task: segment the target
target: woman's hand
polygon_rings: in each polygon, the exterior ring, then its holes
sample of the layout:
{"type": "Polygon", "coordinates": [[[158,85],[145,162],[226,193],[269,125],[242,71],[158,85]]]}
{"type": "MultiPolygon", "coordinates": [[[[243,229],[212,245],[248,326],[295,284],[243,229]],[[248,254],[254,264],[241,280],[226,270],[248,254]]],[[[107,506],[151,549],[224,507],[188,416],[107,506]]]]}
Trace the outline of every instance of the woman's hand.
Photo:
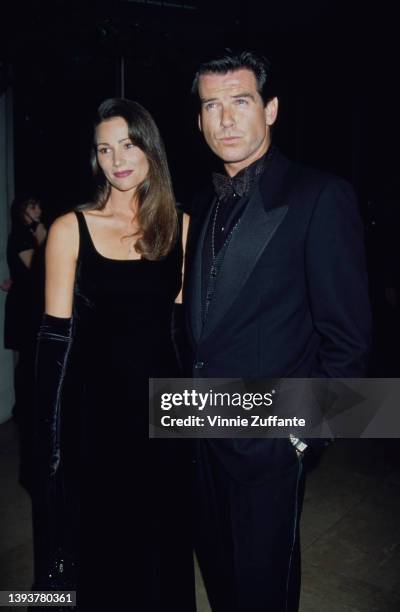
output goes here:
{"type": "Polygon", "coordinates": [[[10,278],[6,279],[0,284],[0,289],[6,292],[8,292],[10,289],[13,283],[12,279],[10,278]]]}
{"type": "Polygon", "coordinates": [[[42,245],[46,239],[47,233],[47,231],[43,223],[40,222],[33,233],[36,239],[38,246],[42,245]]]}

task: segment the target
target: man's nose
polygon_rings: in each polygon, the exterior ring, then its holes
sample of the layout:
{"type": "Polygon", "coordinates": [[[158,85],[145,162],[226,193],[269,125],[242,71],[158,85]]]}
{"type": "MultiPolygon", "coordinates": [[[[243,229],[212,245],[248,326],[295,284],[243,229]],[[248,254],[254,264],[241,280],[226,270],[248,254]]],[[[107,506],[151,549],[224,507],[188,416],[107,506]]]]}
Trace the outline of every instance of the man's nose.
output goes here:
{"type": "Polygon", "coordinates": [[[234,116],[231,109],[228,107],[223,107],[221,113],[221,125],[226,128],[231,127],[234,123],[234,116]]]}

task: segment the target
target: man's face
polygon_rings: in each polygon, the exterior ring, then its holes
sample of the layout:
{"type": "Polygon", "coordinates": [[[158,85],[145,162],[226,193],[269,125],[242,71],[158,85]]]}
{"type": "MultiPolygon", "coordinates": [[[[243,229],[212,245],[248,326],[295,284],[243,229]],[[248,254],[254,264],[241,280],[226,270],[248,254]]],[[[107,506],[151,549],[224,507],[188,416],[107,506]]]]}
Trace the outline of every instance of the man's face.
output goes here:
{"type": "Polygon", "coordinates": [[[232,176],[263,155],[267,150],[270,144],[270,127],[276,119],[278,104],[277,98],[271,99],[265,107],[262,99],[257,90],[257,85],[254,73],[246,68],[223,74],[214,73],[201,75],[199,79],[199,94],[201,102],[201,110],[199,116],[199,127],[208,145],[217,156],[223,160],[227,173],[232,176]]]}

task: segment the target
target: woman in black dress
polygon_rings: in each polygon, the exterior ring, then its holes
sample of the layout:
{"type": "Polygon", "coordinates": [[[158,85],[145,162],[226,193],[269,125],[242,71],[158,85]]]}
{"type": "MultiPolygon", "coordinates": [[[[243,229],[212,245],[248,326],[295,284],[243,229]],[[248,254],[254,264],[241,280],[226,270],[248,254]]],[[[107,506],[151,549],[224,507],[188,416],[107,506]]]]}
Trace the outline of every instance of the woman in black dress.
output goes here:
{"type": "Polygon", "coordinates": [[[39,288],[34,286],[35,276],[35,259],[46,238],[46,229],[41,220],[42,214],[42,207],[39,199],[32,196],[16,198],[11,205],[11,229],[7,244],[7,261],[12,282],[7,292],[4,334],[4,347],[10,349],[19,350],[30,343],[35,334],[35,324],[37,320],[37,309],[35,299],[40,292],[39,288]]]}
{"type": "Polygon", "coordinates": [[[32,449],[33,427],[33,402],[35,339],[43,307],[42,298],[43,290],[42,267],[42,247],[46,238],[46,229],[41,219],[42,209],[40,200],[32,195],[15,198],[11,207],[11,230],[7,244],[7,261],[11,278],[11,282],[7,292],[5,308],[4,346],[17,352],[17,356],[14,377],[15,402],[13,409],[13,416],[18,428],[20,447],[19,481],[29,493],[31,488],[32,449]]]}
{"type": "Polygon", "coordinates": [[[77,569],[78,610],[87,610],[109,601],[113,609],[119,609],[117,601],[129,608],[144,600],[137,609],[154,611],[169,610],[189,612],[194,609],[192,554],[188,530],[190,461],[181,440],[148,440],[148,378],[180,375],[171,336],[171,314],[181,286],[182,255],[181,230],[175,207],[166,158],[158,130],[149,113],[136,102],[110,98],[99,107],[95,130],[92,165],[98,184],[97,198],[90,204],[57,219],[50,229],[46,252],[46,307],[38,342],[37,367],[38,447],[38,478],[35,523],[41,560],[36,572],[36,588],[60,587],[65,576],[67,586],[74,582],[72,567],[77,569]]]}

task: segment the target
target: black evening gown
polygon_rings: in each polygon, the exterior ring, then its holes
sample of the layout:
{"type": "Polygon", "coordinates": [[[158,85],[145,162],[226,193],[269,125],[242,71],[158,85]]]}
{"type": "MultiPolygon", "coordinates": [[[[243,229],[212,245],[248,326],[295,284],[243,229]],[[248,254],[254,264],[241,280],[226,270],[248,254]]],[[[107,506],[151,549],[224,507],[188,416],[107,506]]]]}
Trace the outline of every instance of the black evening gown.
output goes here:
{"type": "Polygon", "coordinates": [[[115,260],[102,256],[95,248],[83,214],[78,212],[80,243],[74,297],[74,332],[63,396],[61,429],[62,439],[62,465],[68,528],[68,541],[77,552],[78,566],[78,610],[92,609],[107,602],[111,609],[169,610],[189,612],[195,610],[192,553],[190,538],[190,481],[191,460],[185,440],[156,440],[148,438],[148,377],[178,377],[179,372],[171,334],[171,317],[174,300],[180,289],[182,254],[180,239],[167,257],[159,261],[139,260],[115,260]]]}
{"type": "Polygon", "coordinates": [[[34,367],[36,336],[43,309],[44,280],[43,269],[43,248],[39,247],[33,232],[33,226],[24,225],[22,223],[13,225],[7,244],[7,261],[12,282],[12,286],[7,293],[5,305],[4,347],[18,351],[18,359],[15,366],[14,379],[15,402],[13,408],[13,418],[18,426],[20,462],[19,467],[19,482],[30,494],[32,488],[33,442],[34,412],[32,399],[34,392],[34,367]],[[30,269],[25,265],[20,257],[21,253],[28,250],[33,250],[34,254],[30,269]]]}
{"type": "MultiPolygon", "coordinates": [[[[4,333],[4,347],[10,349],[23,350],[27,344],[32,344],[35,332],[36,314],[37,309],[34,299],[34,281],[33,268],[28,268],[20,258],[20,253],[29,250],[37,251],[38,247],[35,237],[30,226],[21,224],[13,227],[7,242],[7,261],[11,278],[13,282],[11,287],[6,296],[4,333]]],[[[39,287],[36,294],[40,294],[39,287]]]]}

